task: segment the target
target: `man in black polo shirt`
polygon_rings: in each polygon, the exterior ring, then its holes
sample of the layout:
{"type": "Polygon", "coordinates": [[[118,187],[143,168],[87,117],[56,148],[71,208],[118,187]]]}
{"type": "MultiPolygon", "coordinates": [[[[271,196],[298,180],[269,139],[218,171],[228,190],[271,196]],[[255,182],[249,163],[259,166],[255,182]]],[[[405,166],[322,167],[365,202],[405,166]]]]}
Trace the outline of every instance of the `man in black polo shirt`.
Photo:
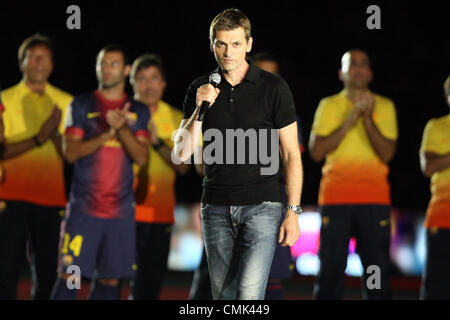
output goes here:
{"type": "Polygon", "coordinates": [[[250,22],[242,12],[236,9],[227,9],[216,16],[210,26],[211,49],[219,65],[218,69],[195,80],[188,89],[184,103],[184,117],[175,140],[174,160],[187,161],[200,141],[200,132],[203,132],[203,155],[205,176],[203,184],[202,209],[202,226],[214,299],[264,299],[268,276],[277,240],[285,246],[293,246],[300,235],[297,215],[302,211],[299,206],[302,184],[302,165],[297,140],[296,112],[292,95],[285,81],[279,77],[258,68],[246,59],[246,55],[251,49],[250,22]],[[288,192],[288,206],[286,217],[281,225],[279,221],[283,208],[281,201],[280,152],[285,173],[288,192]],[[207,83],[212,72],[221,75],[221,81],[217,88],[207,83]],[[209,102],[210,106],[205,113],[200,113],[203,101],[209,102]]]}

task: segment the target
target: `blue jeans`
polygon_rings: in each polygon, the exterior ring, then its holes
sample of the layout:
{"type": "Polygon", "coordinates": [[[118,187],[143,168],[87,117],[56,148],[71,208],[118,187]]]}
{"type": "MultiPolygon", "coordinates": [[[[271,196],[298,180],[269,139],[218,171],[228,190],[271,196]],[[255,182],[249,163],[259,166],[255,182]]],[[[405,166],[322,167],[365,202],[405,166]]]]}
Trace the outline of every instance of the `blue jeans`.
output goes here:
{"type": "Polygon", "coordinates": [[[201,213],[202,219],[203,237],[206,250],[212,290],[213,299],[237,300],[264,300],[268,277],[277,241],[282,210],[282,203],[266,201],[256,205],[240,206],[225,206],[206,204],[202,203],[201,213]]]}

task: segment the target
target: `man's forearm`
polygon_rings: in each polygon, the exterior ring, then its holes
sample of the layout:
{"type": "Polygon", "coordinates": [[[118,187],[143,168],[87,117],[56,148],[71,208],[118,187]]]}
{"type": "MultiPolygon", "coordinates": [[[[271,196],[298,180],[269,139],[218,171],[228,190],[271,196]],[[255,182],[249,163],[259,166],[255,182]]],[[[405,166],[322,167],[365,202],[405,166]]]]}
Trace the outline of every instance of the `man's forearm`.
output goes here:
{"type": "Polygon", "coordinates": [[[124,146],[124,147],[127,152],[136,163],[140,165],[144,165],[148,159],[148,145],[145,145],[136,139],[136,138],[127,126],[123,126],[122,128],[118,130],[118,137],[124,146]]]}
{"type": "Polygon", "coordinates": [[[37,146],[35,141],[33,137],[28,139],[14,143],[5,143],[4,148],[3,159],[9,159],[15,157],[28,151],[32,149],[37,146]]]}
{"type": "Polygon", "coordinates": [[[62,136],[61,136],[58,131],[57,133],[53,134],[50,138],[56,149],[58,153],[61,157],[63,157],[62,144],[62,136]]]}
{"type": "Polygon", "coordinates": [[[421,154],[421,158],[425,157],[425,163],[422,167],[423,172],[426,176],[431,177],[434,173],[450,168],[450,153],[449,153],[442,155],[426,153],[425,155],[421,154]]]}
{"type": "Polygon", "coordinates": [[[303,176],[301,156],[291,156],[286,159],[283,158],[283,163],[285,170],[285,177],[287,190],[287,194],[288,204],[296,205],[300,204],[303,180],[303,176]]]}
{"type": "Polygon", "coordinates": [[[202,121],[198,121],[197,119],[200,109],[201,108],[197,107],[191,116],[186,122],[179,130],[175,138],[175,144],[174,151],[177,158],[183,162],[190,158],[190,156],[194,153],[195,147],[198,143],[202,126],[202,121]],[[186,134],[190,141],[185,141],[184,137],[186,137],[186,134]]]}
{"type": "Polygon", "coordinates": [[[364,125],[369,138],[370,142],[376,153],[380,158],[383,162],[388,163],[392,158],[394,154],[395,150],[395,141],[387,138],[383,137],[379,130],[375,124],[371,116],[369,117],[364,117],[364,125]]]}
{"type": "MultiPolygon", "coordinates": [[[[12,158],[19,155],[24,153],[38,146],[35,140],[37,138],[33,137],[16,143],[5,144],[4,152],[3,157],[5,159],[12,158]]],[[[54,144],[58,154],[62,157],[63,156],[62,149],[62,142],[61,135],[53,134],[50,138],[53,143],[54,144]]],[[[40,143],[43,144],[47,141],[40,143]]]]}
{"type": "Polygon", "coordinates": [[[110,138],[110,134],[107,131],[99,135],[88,140],[82,141],[68,140],[66,139],[63,145],[63,150],[64,156],[69,163],[73,163],[77,160],[83,157],[90,155],[96,151],[110,138]]]}
{"type": "Polygon", "coordinates": [[[318,162],[323,160],[327,154],[335,150],[348,132],[350,128],[347,122],[342,124],[342,125],[327,136],[320,136],[314,135],[310,143],[310,152],[313,159],[318,162]]]}
{"type": "Polygon", "coordinates": [[[164,144],[156,150],[166,163],[172,167],[176,172],[182,175],[186,173],[189,169],[190,164],[183,164],[185,163],[178,164],[174,164],[171,158],[172,148],[170,148],[170,146],[164,144]]]}

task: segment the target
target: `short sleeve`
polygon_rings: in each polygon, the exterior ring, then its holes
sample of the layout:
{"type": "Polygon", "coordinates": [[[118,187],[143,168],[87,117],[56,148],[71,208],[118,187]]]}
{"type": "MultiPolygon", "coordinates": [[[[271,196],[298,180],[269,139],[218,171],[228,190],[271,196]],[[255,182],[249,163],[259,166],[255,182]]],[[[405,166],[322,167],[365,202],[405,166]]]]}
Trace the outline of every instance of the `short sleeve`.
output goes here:
{"type": "Polygon", "coordinates": [[[272,97],[272,103],[273,107],[272,114],[275,128],[279,129],[291,124],[297,120],[296,110],[294,101],[293,96],[287,84],[284,80],[280,78],[282,80],[275,85],[272,97]]]}
{"type": "Polygon", "coordinates": [[[339,118],[335,114],[332,102],[325,98],[320,101],[315,114],[313,123],[312,128],[312,132],[317,135],[322,136],[327,136],[333,132],[340,124],[339,118]]]}
{"type": "Polygon", "coordinates": [[[441,144],[439,142],[439,132],[435,129],[434,124],[434,120],[429,120],[425,127],[424,131],[421,145],[420,150],[421,153],[428,152],[426,151],[431,152],[440,153],[442,148],[441,144]]]}
{"type": "Polygon", "coordinates": [[[183,104],[183,119],[189,119],[193,113],[196,107],[196,82],[194,81],[189,87],[187,90],[185,98],[183,104]]]}
{"type": "Polygon", "coordinates": [[[83,114],[81,106],[78,104],[76,99],[74,99],[67,109],[66,112],[64,130],[66,135],[74,135],[83,138],[85,133],[84,128],[84,120],[85,118],[83,114]]]}
{"type": "Polygon", "coordinates": [[[141,136],[142,136],[148,139],[150,138],[150,134],[148,130],[148,128],[150,117],[150,113],[148,108],[146,107],[141,107],[143,108],[139,108],[139,110],[137,113],[137,122],[133,132],[136,137],[141,136]]]}
{"type": "Polygon", "coordinates": [[[373,116],[374,121],[381,134],[386,138],[394,140],[397,140],[398,136],[397,118],[394,104],[391,100],[387,99],[386,101],[383,101],[382,108],[376,109],[373,116]]]}

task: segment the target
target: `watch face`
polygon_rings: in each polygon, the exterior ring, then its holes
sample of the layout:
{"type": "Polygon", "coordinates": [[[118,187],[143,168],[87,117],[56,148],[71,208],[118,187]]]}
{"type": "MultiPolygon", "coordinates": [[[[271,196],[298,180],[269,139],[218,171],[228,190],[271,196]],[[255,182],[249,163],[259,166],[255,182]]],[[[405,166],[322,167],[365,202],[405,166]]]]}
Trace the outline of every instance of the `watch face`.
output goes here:
{"type": "Polygon", "coordinates": [[[288,209],[290,209],[298,214],[302,213],[301,207],[296,205],[290,205],[289,204],[288,209]]]}

